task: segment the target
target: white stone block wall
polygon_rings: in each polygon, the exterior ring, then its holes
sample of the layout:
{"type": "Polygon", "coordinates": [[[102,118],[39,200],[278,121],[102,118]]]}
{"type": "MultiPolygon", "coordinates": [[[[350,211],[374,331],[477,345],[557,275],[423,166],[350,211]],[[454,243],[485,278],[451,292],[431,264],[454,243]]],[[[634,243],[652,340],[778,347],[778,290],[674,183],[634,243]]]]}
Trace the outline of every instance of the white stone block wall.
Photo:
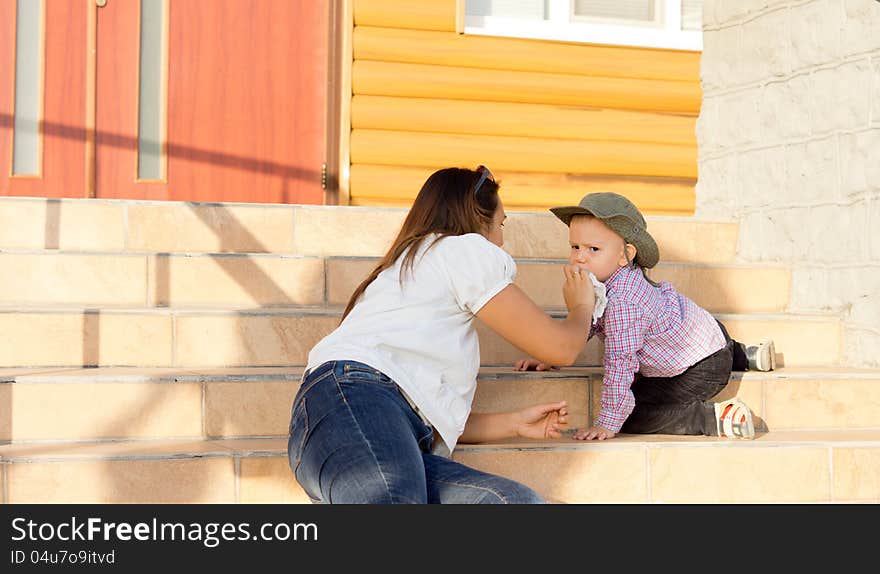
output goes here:
{"type": "Polygon", "coordinates": [[[843,362],[855,366],[880,367],[880,2],[873,0],[704,0],[704,47],[700,69],[704,98],[697,129],[699,152],[699,178],[697,186],[697,217],[740,219],[738,257],[744,262],[781,263],[793,268],[790,312],[838,312],[844,321],[843,362]]]}

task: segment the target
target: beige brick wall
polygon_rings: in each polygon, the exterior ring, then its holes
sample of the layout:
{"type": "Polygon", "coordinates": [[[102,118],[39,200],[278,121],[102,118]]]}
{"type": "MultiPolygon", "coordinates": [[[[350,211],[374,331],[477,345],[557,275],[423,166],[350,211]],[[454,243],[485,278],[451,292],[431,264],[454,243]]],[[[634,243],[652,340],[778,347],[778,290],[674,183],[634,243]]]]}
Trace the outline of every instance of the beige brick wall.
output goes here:
{"type": "Polygon", "coordinates": [[[705,96],[698,124],[699,172],[696,213],[698,217],[734,217],[741,221],[737,257],[742,262],[774,262],[792,265],[792,295],[788,311],[839,312],[844,320],[843,362],[859,366],[880,366],[880,2],[873,0],[704,0],[704,48],[700,71],[705,96]]]}

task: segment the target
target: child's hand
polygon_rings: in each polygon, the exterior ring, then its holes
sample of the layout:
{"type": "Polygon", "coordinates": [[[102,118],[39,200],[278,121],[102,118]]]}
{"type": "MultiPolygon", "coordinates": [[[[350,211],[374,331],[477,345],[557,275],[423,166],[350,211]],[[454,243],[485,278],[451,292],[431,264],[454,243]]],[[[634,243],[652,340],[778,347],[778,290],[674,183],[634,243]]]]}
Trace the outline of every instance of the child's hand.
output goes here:
{"type": "Polygon", "coordinates": [[[561,437],[561,428],[567,425],[568,410],[566,400],[555,403],[541,404],[526,408],[516,412],[516,431],[518,436],[526,438],[541,439],[561,437]]]}
{"type": "Polygon", "coordinates": [[[519,360],[515,363],[514,368],[515,371],[527,371],[531,370],[540,371],[554,370],[558,371],[560,367],[553,366],[539,361],[535,359],[527,358],[519,360]]]}
{"type": "Polygon", "coordinates": [[[595,426],[577,430],[573,436],[574,439],[579,440],[604,440],[616,437],[616,433],[602,427],[595,426]]]}

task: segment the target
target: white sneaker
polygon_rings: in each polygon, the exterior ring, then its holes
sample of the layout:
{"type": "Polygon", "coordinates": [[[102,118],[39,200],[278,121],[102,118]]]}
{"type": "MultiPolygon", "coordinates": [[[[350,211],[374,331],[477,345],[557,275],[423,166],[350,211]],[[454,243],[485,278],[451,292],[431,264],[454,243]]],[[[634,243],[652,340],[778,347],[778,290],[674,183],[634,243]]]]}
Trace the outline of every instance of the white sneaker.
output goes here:
{"type": "Polygon", "coordinates": [[[746,347],[746,356],[748,360],[748,366],[750,370],[763,371],[771,371],[776,369],[776,359],[775,346],[772,339],[765,339],[757,345],[746,347]]]}
{"type": "Polygon", "coordinates": [[[726,401],[719,402],[714,404],[717,431],[719,437],[735,438],[740,439],[754,439],[755,433],[754,426],[750,410],[746,404],[739,398],[733,398],[726,401]]]}

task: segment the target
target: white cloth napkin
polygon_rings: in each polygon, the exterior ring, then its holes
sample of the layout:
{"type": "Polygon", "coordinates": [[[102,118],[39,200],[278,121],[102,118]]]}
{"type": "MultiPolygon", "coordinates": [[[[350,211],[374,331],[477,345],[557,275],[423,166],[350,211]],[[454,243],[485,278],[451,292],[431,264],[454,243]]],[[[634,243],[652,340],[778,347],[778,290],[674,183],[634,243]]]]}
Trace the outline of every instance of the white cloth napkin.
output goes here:
{"type": "Polygon", "coordinates": [[[589,272],[589,277],[594,287],[596,298],[595,306],[592,317],[592,325],[595,325],[604,313],[607,303],[606,288],[604,284],[598,280],[592,272],[589,272]]]}

